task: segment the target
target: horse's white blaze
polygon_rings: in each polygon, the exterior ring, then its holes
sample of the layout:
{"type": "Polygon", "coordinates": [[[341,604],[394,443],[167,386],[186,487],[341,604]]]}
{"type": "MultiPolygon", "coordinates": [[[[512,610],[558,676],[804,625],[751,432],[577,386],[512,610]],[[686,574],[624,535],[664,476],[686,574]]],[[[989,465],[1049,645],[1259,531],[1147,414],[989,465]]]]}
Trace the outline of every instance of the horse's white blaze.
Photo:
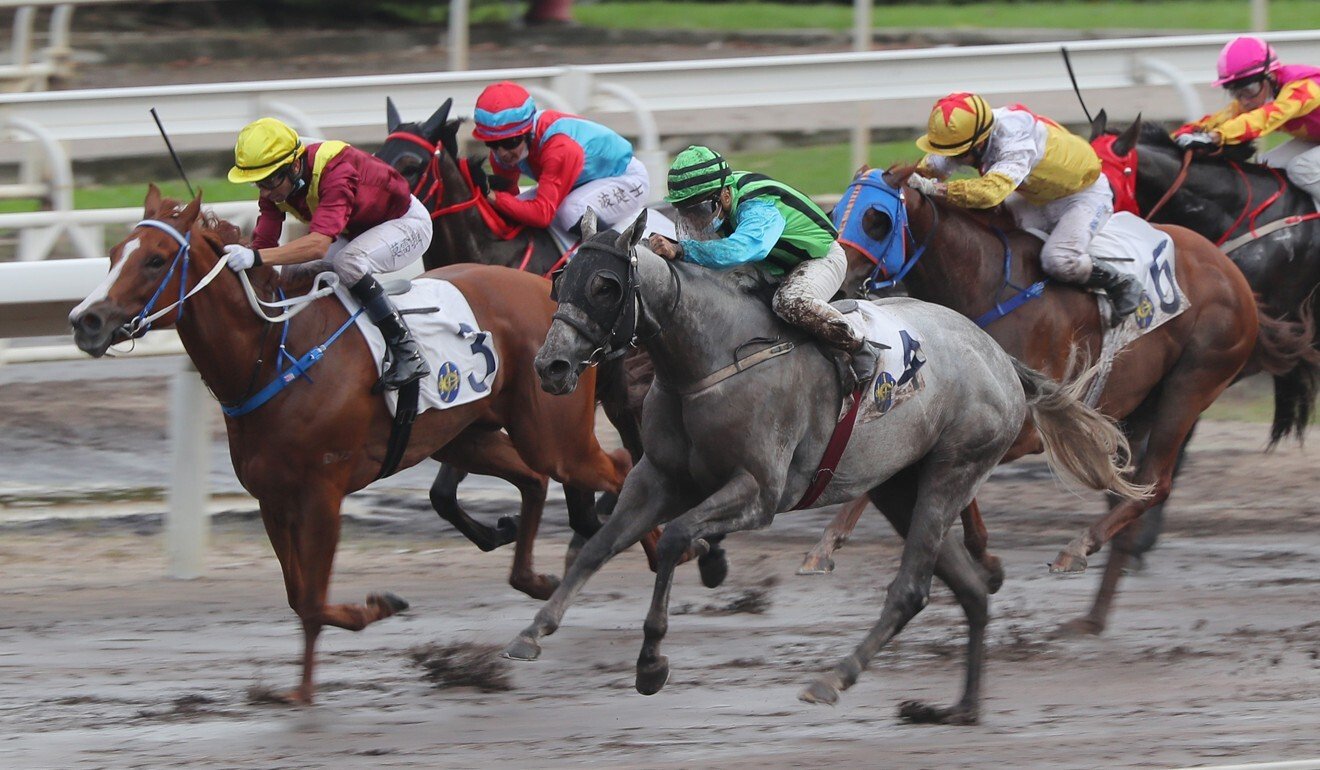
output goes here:
{"type": "Polygon", "coordinates": [[[92,305],[106,298],[109,291],[121,273],[123,267],[136,250],[140,244],[140,239],[134,238],[126,243],[123,250],[121,259],[113,266],[104,280],[77,306],[71,312],[69,318],[71,323],[92,305]]]}

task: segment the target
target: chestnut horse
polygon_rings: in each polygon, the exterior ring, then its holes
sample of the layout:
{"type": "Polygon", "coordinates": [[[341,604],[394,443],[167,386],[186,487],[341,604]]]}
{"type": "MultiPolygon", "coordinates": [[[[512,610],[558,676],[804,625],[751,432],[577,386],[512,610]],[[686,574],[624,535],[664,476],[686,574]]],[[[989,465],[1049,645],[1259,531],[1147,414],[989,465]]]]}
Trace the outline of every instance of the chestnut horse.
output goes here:
{"type": "MultiPolygon", "coordinates": [[[[1064,630],[1095,634],[1103,630],[1135,529],[1127,527],[1147,509],[1167,499],[1179,450],[1198,417],[1248,364],[1277,373],[1320,364],[1309,348],[1310,330],[1263,316],[1243,275],[1211,242],[1183,227],[1160,226],[1172,238],[1178,259],[1177,278],[1189,305],[1180,315],[1134,341],[1118,356],[1096,406],[1105,415],[1121,420],[1134,448],[1143,446],[1133,477],[1135,483],[1152,486],[1155,494],[1146,500],[1120,502],[1058,555],[1051,571],[1082,571],[1090,555],[1119,533],[1090,614],[1066,624],[1064,630]]],[[[907,167],[886,172],[883,180],[902,194],[913,242],[926,246],[903,281],[912,297],[943,304],[978,319],[1009,298],[1008,282],[1024,287],[1046,279],[1039,264],[1040,240],[1024,232],[1012,230],[1007,216],[977,214],[902,187],[915,168],[907,167]],[[1004,275],[1006,244],[1010,250],[1010,275],[1004,275]],[[996,224],[1003,228],[1004,241],[994,230],[996,224]]],[[[1093,294],[1048,281],[1041,295],[987,325],[986,330],[1012,355],[1055,378],[1065,378],[1076,351],[1091,362],[1098,359],[1105,327],[1093,294]]],[[[994,572],[1002,572],[998,559],[985,553],[986,532],[975,500],[963,514],[968,549],[994,572]]],[[[849,260],[848,288],[857,287],[876,264],[856,247],[845,245],[849,260]]],[[[823,554],[860,514],[860,502],[842,513],[809,558],[823,554]]],[[[895,224],[882,212],[872,209],[863,214],[863,225],[868,235],[882,242],[895,224]]],[[[1033,426],[1027,425],[1005,462],[1041,448],[1033,426]]]]}
{"type": "MultiPolygon", "coordinates": [[[[363,604],[328,604],[327,592],[340,530],[340,508],[344,496],[373,482],[381,470],[393,420],[382,398],[370,394],[379,372],[363,337],[350,331],[331,345],[326,340],[350,318],[339,300],[326,297],[310,303],[279,332],[252,311],[239,278],[221,263],[222,246],[238,240],[238,228],[201,213],[201,195],[185,206],[163,199],[153,185],[145,200],[145,218],[110,254],[110,276],[70,316],[79,348],[98,358],[113,344],[145,333],[144,316],[161,313],[154,327],[174,326],[204,382],[222,404],[239,404],[278,376],[282,350],[305,351],[324,345],[323,357],[309,374],[246,415],[226,418],[232,463],[239,481],[258,500],[265,527],[283,570],[288,601],[301,620],[305,641],[301,683],[284,697],[295,704],[312,702],[315,640],[325,625],[357,630],[406,608],[404,601],[388,593],[372,593],[363,604]],[[179,298],[179,303],[152,313],[157,297],[179,298]]],[[[464,469],[511,479],[527,497],[544,496],[546,475],[582,489],[618,493],[630,462],[604,453],[594,436],[594,404],[590,385],[578,395],[554,398],[542,391],[531,361],[548,331],[556,305],[549,298],[549,283],[538,277],[498,267],[462,265],[429,274],[453,283],[467,299],[482,329],[490,332],[501,367],[483,400],[418,415],[399,467],[408,467],[428,457],[457,463],[464,469]]],[[[280,281],[273,268],[249,270],[255,292],[271,301],[280,281]]]]}

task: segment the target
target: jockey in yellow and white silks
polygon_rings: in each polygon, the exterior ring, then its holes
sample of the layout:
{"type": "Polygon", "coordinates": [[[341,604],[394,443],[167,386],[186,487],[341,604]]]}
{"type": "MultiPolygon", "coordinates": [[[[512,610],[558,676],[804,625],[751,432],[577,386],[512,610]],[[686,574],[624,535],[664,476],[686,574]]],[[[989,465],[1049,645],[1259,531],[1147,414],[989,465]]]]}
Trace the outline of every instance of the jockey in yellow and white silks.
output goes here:
{"type": "Polygon", "coordinates": [[[1217,85],[1222,86],[1233,99],[1223,110],[1185,125],[1174,132],[1177,143],[1183,148],[1212,147],[1245,143],[1279,130],[1290,134],[1293,139],[1261,156],[1261,162],[1277,168],[1283,168],[1291,181],[1304,189],[1320,204],[1320,67],[1282,64],[1271,46],[1259,38],[1243,35],[1229,42],[1221,52],[1217,65],[1217,85]]]}
{"type": "Polygon", "coordinates": [[[1134,312],[1140,300],[1140,289],[1131,278],[1087,254],[1091,240],[1113,213],[1113,194],[1090,145],[1050,119],[1036,115],[1019,104],[993,110],[978,94],[954,93],[939,100],[930,114],[927,134],[917,140],[918,147],[927,153],[908,185],[928,194],[946,197],[952,203],[970,209],[987,209],[1006,203],[1020,226],[1049,232],[1041,253],[1042,268],[1054,280],[1105,290],[1120,318],[1134,312]],[[944,182],[961,165],[977,169],[979,178],[944,182]]]}

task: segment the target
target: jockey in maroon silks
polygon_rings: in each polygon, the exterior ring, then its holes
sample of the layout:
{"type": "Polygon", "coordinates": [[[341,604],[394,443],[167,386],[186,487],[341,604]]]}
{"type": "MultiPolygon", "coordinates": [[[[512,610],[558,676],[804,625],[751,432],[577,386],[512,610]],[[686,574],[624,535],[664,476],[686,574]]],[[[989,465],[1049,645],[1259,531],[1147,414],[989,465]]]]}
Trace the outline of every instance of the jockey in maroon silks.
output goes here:
{"type": "Polygon", "coordinates": [[[602,125],[567,113],[539,109],[525,88],[507,80],[487,87],[476,101],[474,137],[489,147],[495,185],[504,188],[489,192],[493,208],[512,222],[555,232],[566,244],[576,240],[573,230],[588,207],[593,208],[603,228],[631,220],[643,209],[651,186],[646,168],[633,154],[632,145],[619,134],[602,125]],[[536,187],[520,194],[516,191],[519,179],[523,174],[537,181],[536,187]]]}
{"type": "Polygon", "coordinates": [[[260,189],[259,212],[250,247],[235,244],[225,247],[228,266],[236,272],[260,265],[288,265],[283,274],[334,270],[382,333],[388,350],[388,363],[380,385],[394,390],[431,373],[420,349],[401,316],[372,274],[398,270],[420,258],[432,241],[431,219],[425,206],[411,195],[405,179],[390,165],[341,141],[324,141],[305,145],[291,127],[273,118],[261,118],[241,130],[235,148],[235,164],[227,176],[233,182],[251,182],[260,189]],[[278,245],[287,213],[307,224],[311,232],[284,245],[278,245]]]}

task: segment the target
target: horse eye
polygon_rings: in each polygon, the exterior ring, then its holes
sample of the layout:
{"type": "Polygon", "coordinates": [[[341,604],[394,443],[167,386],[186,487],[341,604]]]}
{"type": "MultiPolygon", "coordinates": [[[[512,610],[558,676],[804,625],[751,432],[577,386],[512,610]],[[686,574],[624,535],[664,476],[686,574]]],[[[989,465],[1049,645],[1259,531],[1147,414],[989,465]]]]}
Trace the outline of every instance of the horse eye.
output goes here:
{"type": "Polygon", "coordinates": [[[149,257],[146,261],[146,266],[151,269],[157,269],[164,266],[166,259],[160,255],[156,254],[149,257]]]}
{"type": "Polygon", "coordinates": [[[620,288],[618,282],[600,277],[593,278],[591,289],[592,296],[610,302],[614,301],[620,294],[620,288]]]}

